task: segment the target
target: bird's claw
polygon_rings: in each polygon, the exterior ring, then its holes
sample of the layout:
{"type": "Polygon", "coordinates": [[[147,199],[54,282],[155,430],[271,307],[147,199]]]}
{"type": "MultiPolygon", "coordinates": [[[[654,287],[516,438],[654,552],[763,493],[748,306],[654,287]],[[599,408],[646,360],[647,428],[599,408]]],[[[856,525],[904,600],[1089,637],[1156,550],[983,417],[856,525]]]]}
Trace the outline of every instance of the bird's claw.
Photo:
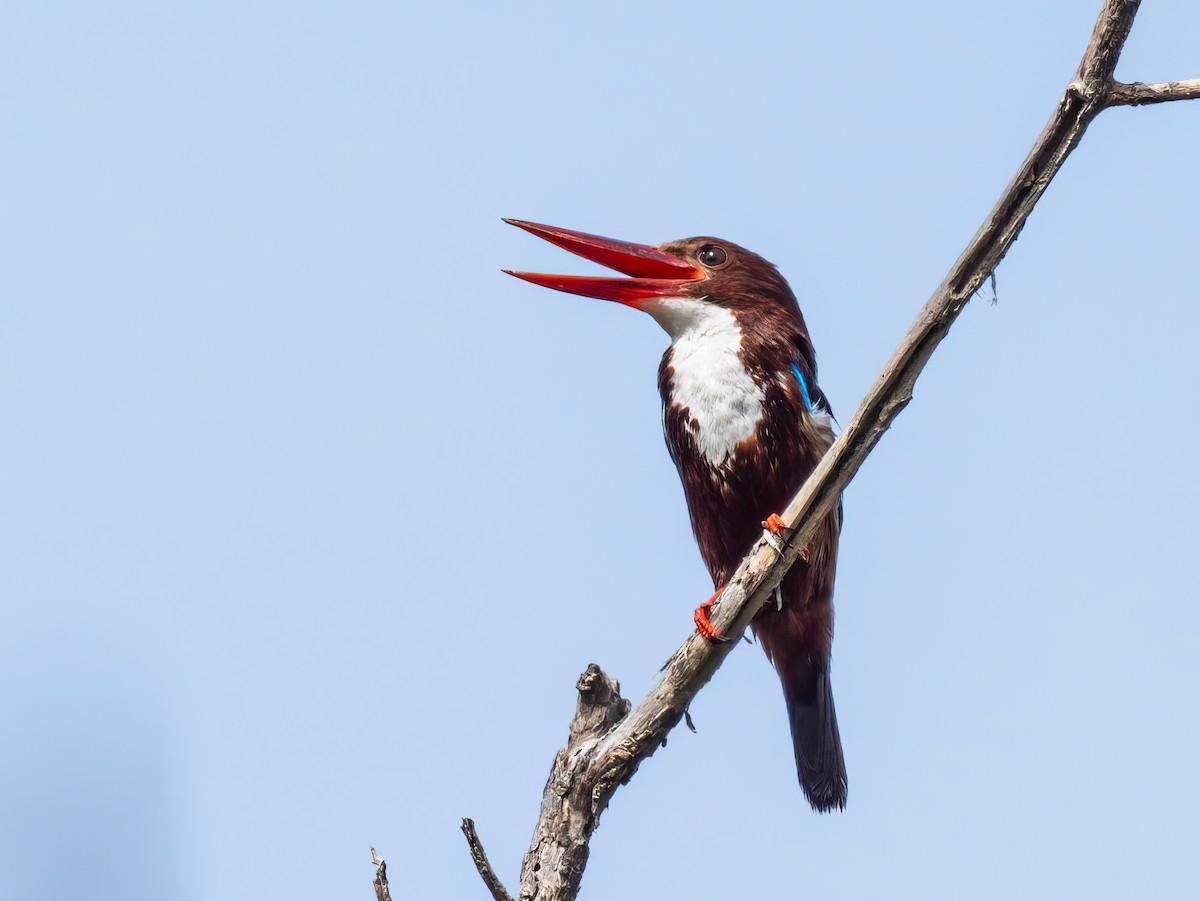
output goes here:
{"type": "Polygon", "coordinates": [[[714,605],[722,590],[718,589],[707,601],[697,607],[694,613],[694,621],[698,632],[707,640],[728,643],[734,640],[720,635],[716,628],[711,623],[708,612],[714,605]]]}
{"type": "Polygon", "coordinates": [[[764,530],[764,536],[778,554],[782,556],[784,549],[784,543],[781,538],[785,538],[784,533],[787,528],[778,514],[773,513],[760,523],[764,530]]]}
{"type": "MultiPolygon", "coordinates": [[[[773,513],[760,523],[765,530],[764,536],[772,546],[778,554],[782,555],[788,539],[786,534],[795,531],[786,525],[779,515],[773,513]]],[[[810,560],[808,547],[803,547],[798,551],[797,558],[806,564],[810,560]]]]}
{"type": "Polygon", "coordinates": [[[766,531],[779,535],[787,528],[782,519],[778,514],[772,512],[761,524],[766,531]]]}

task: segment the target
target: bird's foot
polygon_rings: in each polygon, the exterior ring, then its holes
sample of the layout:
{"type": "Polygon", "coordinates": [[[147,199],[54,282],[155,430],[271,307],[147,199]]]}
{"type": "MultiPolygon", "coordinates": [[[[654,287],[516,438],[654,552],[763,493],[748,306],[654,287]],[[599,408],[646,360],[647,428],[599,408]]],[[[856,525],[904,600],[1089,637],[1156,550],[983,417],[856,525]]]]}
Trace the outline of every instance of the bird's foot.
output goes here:
{"type": "MultiPolygon", "coordinates": [[[[765,536],[772,545],[776,552],[782,555],[784,547],[789,539],[787,533],[794,531],[785,525],[783,520],[778,514],[772,513],[761,524],[765,531],[765,536]]],[[[807,547],[802,547],[798,553],[799,560],[809,563],[809,552],[807,547]]]]}
{"type": "Polygon", "coordinates": [[[783,555],[787,528],[778,514],[773,513],[760,523],[764,529],[764,536],[778,554],[783,555]]]}
{"type": "Polygon", "coordinates": [[[702,637],[710,641],[729,642],[733,640],[720,635],[709,619],[708,611],[713,607],[724,588],[723,585],[706,601],[697,608],[694,614],[694,621],[697,629],[702,637]]]}

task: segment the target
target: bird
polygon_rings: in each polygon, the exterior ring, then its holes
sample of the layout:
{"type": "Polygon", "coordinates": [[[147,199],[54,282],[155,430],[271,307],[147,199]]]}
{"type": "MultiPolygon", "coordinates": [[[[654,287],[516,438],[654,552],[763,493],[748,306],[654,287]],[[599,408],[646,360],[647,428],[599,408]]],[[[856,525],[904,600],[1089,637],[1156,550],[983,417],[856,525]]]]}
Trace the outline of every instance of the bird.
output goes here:
{"type": "MultiPolygon", "coordinates": [[[[834,441],[832,411],[818,383],[815,350],[794,293],[776,267],[760,256],[731,242],[711,237],[691,237],[652,247],[517,219],[503,221],[626,276],[573,276],[502,270],[527,282],[569,293],[616,302],[649,314],[671,338],[658,370],[665,440],[682,484],[693,532],[716,591],[693,615],[697,629],[707,640],[729,640],[714,630],[707,613],[763,530],[784,533],[778,513],[790,501],[834,441]]],[[[825,518],[781,583],[773,601],[761,607],[750,627],[780,677],[792,735],[798,781],[811,806],[820,813],[845,809],[847,778],[830,679],[834,587],[842,513],[840,506],[825,518]]]]}

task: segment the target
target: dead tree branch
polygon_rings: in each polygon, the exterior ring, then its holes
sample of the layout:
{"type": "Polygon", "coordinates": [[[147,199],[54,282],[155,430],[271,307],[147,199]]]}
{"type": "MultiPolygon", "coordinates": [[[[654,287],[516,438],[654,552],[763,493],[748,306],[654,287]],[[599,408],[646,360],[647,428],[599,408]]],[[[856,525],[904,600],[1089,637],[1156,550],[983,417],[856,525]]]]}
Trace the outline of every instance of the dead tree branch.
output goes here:
{"type": "Polygon", "coordinates": [[[1166,102],[1175,100],[1200,99],[1200,78],[1190,80],[1152,84],[1146,84],[1138,82],[1130,84],[1114,82],[1110,90],[1107,106],[1129,105],[1133,106],[1166,102]]]}
{"type": "Polygon", "coordinates": [[[514,901],[511,897],[493,870],[476,832],[474,821],[469,818],[464,818],[461,827],[469,846],[473,861],[480,875],[493,897],[494,901],[514,901]]]}
{"type": "Polygon", "coordinates": [[[376,875],[373,883],[377,901],[392,901],[386,873],[386,861],[377,856],[376,849],[371,847],[372,863],[376,868],[376,875]]]}
{"type": "MultiPolygon", "coordinates": [[[[712,622],[722,635],[740,635],[790,567],[896,416],[910,401],[916,379],[962,309],[1005,256],[1040,197],[1097,114],[1107,107],[1198,97],[1200,82],[1190,81],[1158,85],[1120,84],[1112,75],[1141,0],[1106,0],[1080,66],[1045,128],[988,217],[924,307],[851,420],[782,516],[793,537],[780,552],[764,538],[755,544],[723,592],[712,622]]],[[[569,901],[576,898],[592,832],[613,794],[661,744],[736,643],[709,643],[693,632],[665,667],[657,686],[627,716],[615,683],[593,664],[579,681],[580,700],[567,747],[557,753],[545,790],[534,838],[522,866],[520,901],[569,901]]]]}

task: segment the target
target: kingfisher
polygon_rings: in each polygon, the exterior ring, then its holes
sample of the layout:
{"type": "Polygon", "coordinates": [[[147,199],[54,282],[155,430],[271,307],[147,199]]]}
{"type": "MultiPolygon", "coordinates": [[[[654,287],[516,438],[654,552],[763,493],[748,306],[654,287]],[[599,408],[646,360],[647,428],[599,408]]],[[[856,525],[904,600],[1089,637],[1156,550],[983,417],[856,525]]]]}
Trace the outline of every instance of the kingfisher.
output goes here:
{"type": "MultiPolygon", "coordinates": [[[[694,612],[695,626],[706,640],[728,640],[712,626],[708,613],[763,529],[782,535],[784,527],[778,516],[834,441],[831,407],[817,383],[816,353],[793,291],[773,264],[743,247],[714,237],[692,237],[651,247],[521,220],[504,220],[564,249],[627,276],[576,276],[504,271],[532,283],[569,293],[617,302],[649,314],[671,338],[658,370],[665,440],[681,480],[695,538],[716,592],[694,612]]],[[[750,627],[782,680],[799,782],[814,810],[826,812],[846,806],[847,780],[830,679],[833,614],[832,601],[841,518],[841,507],[825,519],[782,581],[773,599],[757,613],[750,627]]]]}

